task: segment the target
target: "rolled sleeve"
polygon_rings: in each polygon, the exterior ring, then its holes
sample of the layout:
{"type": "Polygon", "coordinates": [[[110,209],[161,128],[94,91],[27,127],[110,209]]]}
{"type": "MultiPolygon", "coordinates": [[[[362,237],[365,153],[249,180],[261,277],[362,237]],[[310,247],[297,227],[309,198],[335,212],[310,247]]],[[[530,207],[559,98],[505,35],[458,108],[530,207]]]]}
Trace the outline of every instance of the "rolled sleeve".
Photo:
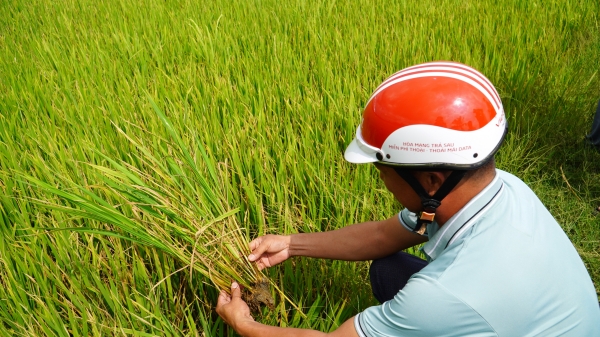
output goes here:
{"type": "Polygon", "coordinates": [[[368,337],[363,329],[361,325],[361,314],[357,314],[354,319],[354,323],[355,329],[359,337],[368,337]]]}
{"type": "Polygon", "coordinates": [[[398,218],[401,224],[408,230],[412,232],[415,228],[417,223],[417,216],[415,213],[411,212],[406,208],[405,208],[400,212],[398,214],[398,218]]]}

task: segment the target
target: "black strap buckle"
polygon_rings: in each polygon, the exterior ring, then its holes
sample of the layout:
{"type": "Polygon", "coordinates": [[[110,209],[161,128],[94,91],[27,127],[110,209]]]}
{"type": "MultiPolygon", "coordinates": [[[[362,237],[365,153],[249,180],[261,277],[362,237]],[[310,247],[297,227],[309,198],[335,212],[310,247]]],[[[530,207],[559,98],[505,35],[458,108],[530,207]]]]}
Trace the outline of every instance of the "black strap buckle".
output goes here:
{"type": "Polygon", "coordinates": [[[428,225],[434,221],[436,210],[441,204],[441,202],[460,181],[463,178],[467,171],[453,171],[434,195],[430,196],[419,182],[408,170],[397,167],[394,167],[395,171],[410,185],[420,198],[424,210],[420,214],[416,225],[413,231],[423,236],[428,225]]]}

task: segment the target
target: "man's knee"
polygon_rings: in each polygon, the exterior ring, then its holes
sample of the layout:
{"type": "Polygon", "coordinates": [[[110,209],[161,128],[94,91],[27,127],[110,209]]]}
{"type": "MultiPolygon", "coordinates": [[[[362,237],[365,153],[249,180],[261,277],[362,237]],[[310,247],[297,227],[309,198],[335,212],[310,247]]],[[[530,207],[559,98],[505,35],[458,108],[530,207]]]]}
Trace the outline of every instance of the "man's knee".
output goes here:
{"type": "Polygon", "coordinates": [[[412,275],[418,272],[427,265],[427,262],[412,255],[402,252],[398,252],[380,259],[374,260],[371,264],[369,272],[373,294],[380,303],[390,300],[404,287],[412,275]]]}

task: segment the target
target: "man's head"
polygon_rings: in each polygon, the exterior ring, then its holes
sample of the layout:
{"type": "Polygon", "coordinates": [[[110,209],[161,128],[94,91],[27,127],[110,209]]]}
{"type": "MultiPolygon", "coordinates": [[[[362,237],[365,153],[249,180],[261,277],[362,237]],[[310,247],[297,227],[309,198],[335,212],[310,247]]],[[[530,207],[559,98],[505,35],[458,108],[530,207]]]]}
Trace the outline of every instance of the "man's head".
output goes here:
{"type": "Polygon", "coordinates": [[[463,181],[475,177],[479,173],[473,173],[493,161],[493,156],[501,144],[507,129],[502,103],[496,90],[489,80],[475,69],[459,63],[449,62],[430,62],[404,69],[386,79],[375,91],[369,100],[363,114],[363,120],[357,130],[356,137],[348,147],[345,154],[346,161],[357,163],[375,163],[386,178],[392,169],[420,198],[421,207],[412,207],[421,211],[420,224],[431,222],[442,200],[463,181]]]}
{"type": "MultiPolygon", "coordinates": [[[[405,180],[397,173],[393,166],[391,166],[375,163],[375,166],[378,170],[380,178],[385,186],[404,207],[408,208],[411,212],[418,213],[422,210],[421,199],[405,180]]],[[[465,175],[453,190],[455,192],[467,189],[471,189],[477,192],[486,186],[495,177],[495,162],[493,158],[478,169],[467,171],[465,175]]],[[[451,175],[452,171],[448,170],[440,171],[425,171],[413,170],[408,172],[417,179],[427,193],[432,196],[438,191],[448,177],[451,175]]]]}

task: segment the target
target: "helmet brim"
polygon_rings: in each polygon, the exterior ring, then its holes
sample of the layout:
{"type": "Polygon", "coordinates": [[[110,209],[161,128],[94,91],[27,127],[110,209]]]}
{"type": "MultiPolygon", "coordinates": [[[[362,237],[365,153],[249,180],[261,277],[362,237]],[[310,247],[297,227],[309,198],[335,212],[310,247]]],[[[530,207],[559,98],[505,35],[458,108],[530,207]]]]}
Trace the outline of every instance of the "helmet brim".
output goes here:
{"type": "Polygon", "coordinates": [[[377,151],[371,151],[367,152],[360,147],[356,139],[354,139],[347,148],[344,155],[345,160],[351,163],[357,164],[370,163],[377,162],[378,160],[376,156],[377,151]]]}

